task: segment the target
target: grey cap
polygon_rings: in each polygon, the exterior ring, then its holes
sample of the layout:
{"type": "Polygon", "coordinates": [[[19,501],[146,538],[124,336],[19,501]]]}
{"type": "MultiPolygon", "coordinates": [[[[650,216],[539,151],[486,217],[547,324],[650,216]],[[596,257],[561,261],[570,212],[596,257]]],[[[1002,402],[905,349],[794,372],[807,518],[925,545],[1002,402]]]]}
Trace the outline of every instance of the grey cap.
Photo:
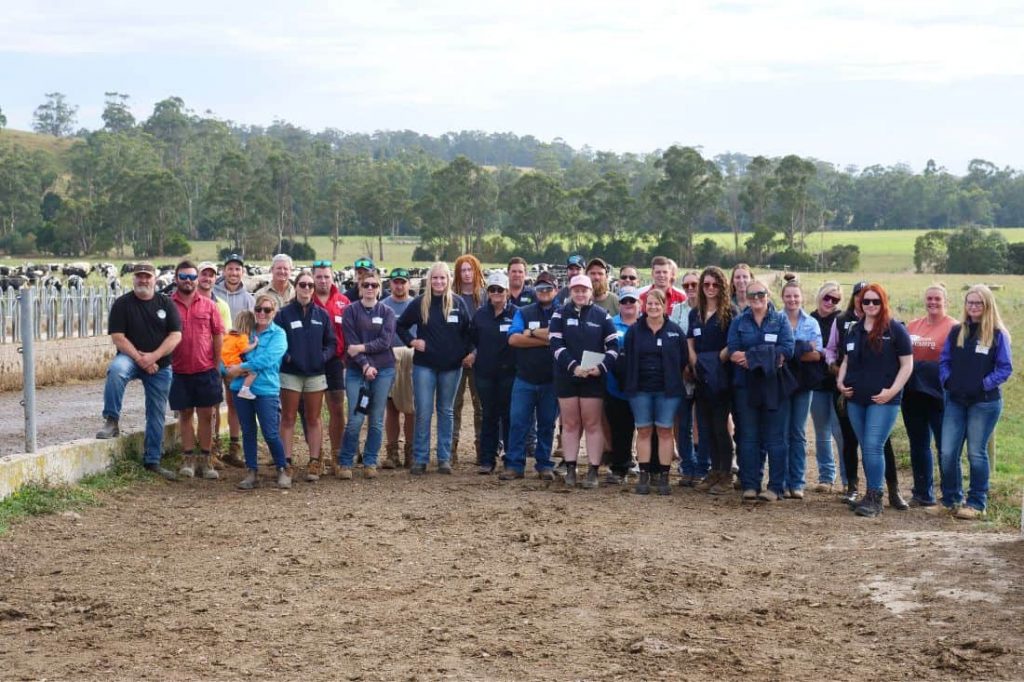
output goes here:
{"type": "Polygon", "coordinates": [[[493,272],[488,277],[486,281],[486,287],[499,286],[503,289],[508,290],[509,286],[509,281],[507,275],[501,272],[493,272]]]}
{"type": "Polygon", "coordinates": [[[632,299],[638,301],[639,299],[639,294],[637,288],[625,286],[627,287],[620,287],[617,293],[618,300],[621,302],[625,299],[632,299]]]}

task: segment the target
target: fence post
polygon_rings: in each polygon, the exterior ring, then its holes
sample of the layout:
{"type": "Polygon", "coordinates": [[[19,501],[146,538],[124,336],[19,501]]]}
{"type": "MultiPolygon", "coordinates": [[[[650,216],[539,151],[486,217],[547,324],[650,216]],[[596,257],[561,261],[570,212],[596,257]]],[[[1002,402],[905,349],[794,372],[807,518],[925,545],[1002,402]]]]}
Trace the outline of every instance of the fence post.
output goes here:
{"type": "Polygon", "coordinates": [[[33,288],[27,285],[21,289],[20,301],[21,323],[21,346],[19,350],[22,354],[23,376],[23,401],[25,420],[25,445],[27,454],[36,452],[37,442],[35,401],[34,329],[33,318],[34,309],[33,296],[33,288]]]}

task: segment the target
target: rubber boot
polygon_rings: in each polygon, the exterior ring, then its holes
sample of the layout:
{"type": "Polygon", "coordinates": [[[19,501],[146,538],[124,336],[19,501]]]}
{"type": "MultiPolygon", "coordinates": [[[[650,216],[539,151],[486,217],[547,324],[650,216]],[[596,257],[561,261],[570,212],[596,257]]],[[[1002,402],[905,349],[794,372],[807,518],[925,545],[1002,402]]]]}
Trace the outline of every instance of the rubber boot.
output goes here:
{"type": "Polygon", "coordinates": [[[668,471],[663,471],[658,474],[658,487],[657,491],[659,495],[666,496],[671,495],[670,475],[668,471]]]}
{"type": "Polygon", "coordinates": [[[640,495],[648,495],[650,492],[650,472],[641,470],[639,476],[638,482],[634,488],[634,493],[640,495]]]}
{"type": "Polygon", "coordinates": [[[577,482],[577,467],[576,462],[565,462],[566,470],[564,481],[567,487],[574,488],[577,482]]]}

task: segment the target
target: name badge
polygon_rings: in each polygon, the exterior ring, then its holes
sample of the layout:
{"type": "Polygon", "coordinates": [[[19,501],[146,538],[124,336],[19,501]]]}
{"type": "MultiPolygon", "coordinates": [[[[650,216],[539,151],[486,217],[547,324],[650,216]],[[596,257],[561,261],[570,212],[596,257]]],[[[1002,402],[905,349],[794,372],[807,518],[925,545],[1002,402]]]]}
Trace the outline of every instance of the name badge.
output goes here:
{"type": "Polygon", "coordinates": [[[532,298],[528,297],[523,297],[520,299],[523,304],[528,304],[532,302],[532,298]]]}
{"type": "Polygon", "coordinates": [[[374,317],[370,320],[372,324],[382,324],[383,322],[383,318],[381,317],[374,317]]]}
{"type": "Polygon", "coordinates": [[[975,351],[977,354],[988,355],[989,351],[989,347],[987,346],[977,345],[975,351]]]}
{"type": "Polygon", "coordinates": [[[766,343],[776,343],[778,339],[778,335],[773,333],[767,333],[763,336],[766,343]]]}
{"type": "Polygon", "coordinates": [[[569,318],[571,319],[567,319],[566,324],[568,326],[578,326],[578,319],[574,318],[569,318]]]}
{"type": "Polygon", "coordinates": [[[507,324],[502,324],[498,326],[501,333],[507,333],[511,325],[507,324]]]}
{"type": "Polygon", "coordinates": [[[528,328],[534,330],[538,329],[542,326],[541,325],[540,321],[530,321],[529,324],[528,328]]]}
{"type": "Polygon", "coordinates": [[[659,347],[662,347],[663,343],[662,344],[662,339],[657,339],[657,343],[655,344],[659,347]]]}
{"type": "Polygon", "coordinates": [[[342,317],[341,315],[338,315],[334,316],[334,321],[337,325],[342,323],[342,317]]]}
{"type": "Polygon", "coordinates": [[[293,329],[298,329],[302,328],[302,324],[301,320],[295,320],[290,323],[290,328],[293,329]]]}
{"type": "Polygon", "coordinates": [[[855,342],[850,342],[846,344],[846,348],[847,352],[851,352],[854,351],[855,346],[855,342]]]}
{"type": "Polygon", "coordinates": [[[321,324],[323,323],[318,320],[314,320],[311,320],[311,324],[319,326],[324,326],[321,324]]]}
{"type": "Polygon", "coordinates": [[[458,323],[459,319],[458,314],[452,314],[447,317],[447,322],[450,323],[458,323]]]}
{"type": "Polygon", "coordinates": [[[702,329],[698,327],[693,329],[693,333],[694,337],[698,337],[702,336],[702,329]]]}

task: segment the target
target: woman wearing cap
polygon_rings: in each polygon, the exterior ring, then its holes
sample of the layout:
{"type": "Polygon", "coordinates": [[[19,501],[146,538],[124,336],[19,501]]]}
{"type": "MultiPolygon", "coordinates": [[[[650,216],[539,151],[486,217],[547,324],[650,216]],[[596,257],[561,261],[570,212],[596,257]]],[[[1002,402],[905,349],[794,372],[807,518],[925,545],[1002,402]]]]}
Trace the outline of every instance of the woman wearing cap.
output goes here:
{"type": "Polygon", "coordinates": [[[562,440],[564,457],[567,470],[565,481],[568,486],[576,486],[576,465],[582,434],[586,433],[586,448],[590,464],[584,487],[595,488],[598,484],[598,473],[603,453],[602,404],[604,393],[604,377],[615,364],[618,353],[617,332],[606,310],[592,303],[592,283],[586,275],[577,275],[569,281],[570,300],[552,314],[550,325],[550,346],[554,355],[554,381],[563,427],[562,440]],[[599,362],[585,362],[584,352],[603,356],[599,362]]]}
{"type": "Polygon", "coordinates": [[[364,475],[371,480],[377,476],[377,461],[382,441],[384,412],[388,395],[395,376],[395,360],[391,348],[396,322],[393,310],[377,301],[382,283],[374,271],[367,271],[359,277],[358,285],[361,295],[357,302],[346,307],[343,317],[343,330],[347,345],[348,366],[345,383],[349,409],[349,415],[338,460],[340,466],[339,479],[352,479],[352,466],[358,447],[359,436],[364,418],[368,417],[369,421],[363,452],[364,475]]]}
{"type": "MultiPolygon", "coordinates": [[[[608,423],[610,435],[606,448],[610,451],[609,472],[605,483],[619,485],[624,481],[629,471],[633,455],[635,424],[628,396],[621,390],[616,371],[606,374],[606,395],[604,401],[604,414],[608,423]]],[[[617,334],[617,342],[621,354],[626,333],[639,317],[639,294],[636,288],[632,286],[619,287],[618,295],[619,313],[612,318],[617,334]]]]}
{"type": "Polygon", "coordinates": [[[819,324],[803,308],[803,292],[798,279],[794,275],[786,274],[787,280],[781,291],[785,315],[790,325],[794,339],[794,353],[789,362],[789,367],[797,381],[797,387],[789,398],[789,407],[785,420],[788,456],[787,477],[785,488],[786,496],[797,499],[804,499],[806,459],[806,425],[810,409],[811,389],[819,384],[826,371],[821,364],[823,345],[819,324]]]}
{"type": "Polygon", "coordinates": [[[446,263],[438,262],[431,267],[428,274],[429,292],[417,297],[398,319],[397,332],[404,342],[414,349],[413,380],[416,425],[413,451],[414,463],[410,473],[417,476],[425,474],[430,455],[431,423],[436,407],[437,417],[437,449],[438,473],[451,474],[453,411],[453,404],[464,364],[472,361],[473,351],[471,332],[471,319],[463,299],[453,294],[451,273],[446,263]],[[416,339],[409,331],[416,326],[416,339]]]}
{"type": "Polygon", "coordinates": [[[951,330],[944,345],[940,361],[940,379],[947,395],[943,421],[940,463],[943,506],[952,507],[957,518],[976,519],[986,512],[989,475],[987,444],[1002,411],[1001,385],[1012,376],[1010,336],[1002,321],[992,291],[986,285],[973,285],[966,293],[963,321],[951,330]],[[961,452],[965,442],[970,476],[969,490],[964,504],[961,452]]]}
{"type": "Polygon", "coordinates": [[[482,421],[480,433],[480,456],[478,464],[478,474],[489,474],[494,471],[500,444],[509,444],[509,423],[512,388],[515,376],[515,366],[512,350],[508,342],[508,333],[516,311],[508,296],[508,278],[504,273],[494,272],[488,277],[487,286],[488,302],[479,308],[473,318],[471,330],[476,353],[473,369],[476,393],[480,398],[482,406],[482,421]]]}
{"type": "Polygon", "coordinates": [[[886,466],[883,451],[896,420],[903,389],[913,370],[913,349],[909,334],[903,325],[892,319],[886,292],[880,284],[870,284],[861,291],[860,303],[864,316],[850,328],[846,335],[846,352],[837,377],[837,389],[846,398],[848,416],[861,447],[867,488],[866,494],[855,506],[857,516],[875,517],[882,512],[882,488],[886,466]]]}
{"type": "MultiPolygon", "coordinates": [[[[387,445],[387,456],[382,466],[385,470],[399,467],[399,434],[404,434],[403,456],[405,468],[410,468],[413,462],[412,451],[414,436],[414,403],[412,379],[412,364],[414,351],[405,344],[396,332],[394,336],[392,350],[395,357],[395,377],[387,404],[385,418],[385,430],[387,445]]],[[[390,294],[380,302],[392,309],[397,320],[412,303],[414,299],[410,293],[409,274],[407,269],[399,267],[391,270],[390,277],[390,294]]]]}
{"type": "MultiPolygon", "coordinates": [[[[835,482],[836,468],[832,445],[833,437],[842,453],[843,437],[835,407],[836,393],[834,375],[830,370],[824,348],[820,362],[823,368],[822,376],[817,385],[812,388],[810,413],[815,432],[815,451],[818,475],[818,483],[815,492],[830,492],[835,482]]],[[[809,315],[817,322],[822,339],[828,339],[835,321],[839,315],[839,304],[842,298],[842,290],[838,282],[828,281],[820,285],[816,298],[816,309],[809,315]]]]}
{"type": "Polygon", "coordinates": [[[239,489],[250,490],[258,486],[257,463],[257,422],[263,434],[278,473],[278,486],[284,488],[290,488],[291,484],[284,447],[279,436],[281,395],[279,368],[288,347],[284,329],[274,323],[277,299],[273,295],[261,294],[256,298],[254,335],[258,342],[243,362],[228,369],[226,373],[232,391],[235,395],[235,404],[240,425],[247,476],[237,485],[239,489]],[[243,385],[244,377],[249,371],[258,375],[251,388],[255,398],[251,400],[237,399],[237,394],[243,385]]]}
{"type": "Polygon", "coordinates": [[[794,344],[791,327],[782,313],[770,309],[768,288],[755,278],[746,287],[747,309],[731,322],[728,337],[728,349],[733,363],[734,409],[739,439],[740,476],[744,501],[760,500],[771,503],[783,499],[787,476],[788,458],[785,437],[785,418],[788,408],[788,390],[784,385],[780,369],[793,354],[794,344]],[[769,469],[768,490],[761,491],[765,451],[768,455],[769,469]]]}
{"type": "Polygon", "coordinates": [[[301,271],[294,281],[295,299],[278,312],[274,322],[285,330],[288,348],[280,367],[281,397],[281,434],[286,456],[291,465],[294,432],[300,399],[303,404],[305,422],[304,431],[310,454],[306,480],[312,482],[318,480],[321,470],[320,456],[322,441],[322,428],[321,411],[327,386],[325,368],[327,361],[335,355],[337,345],[330,319],[326,312],[312,302],[315,285],[313,275],[307,271],[301,271]]]}
{"type": "Polygon", "coordinates": [[[628,395],[637,430],[636,444],[641,476],[634,492],[648,495],[652,481],[656,485],[659,494],[670,495],[669,472],[673,455],[673,427],[680,402],[685,392],[682,371],[686,356],[685,335],[680,327],[666,318],[667,298],[661,290],[652,289],[647,292],[644,314],[627,331],[618,364],[623,374],[622,390],[628,395]],[[656,429],[658,440],[658,461],[652,461],[652,437],[656,429]]]}
{"type": "MultiPolygon", "coordinates": [[[[474,427],[474,448],[479,465],[482,412],[481,400],[474,379],[473,358],[463,365],[462,375],[455,397],[452,454],[452,462],[457,464],[465,391],[469,390],[473,407],[474,427]]],[[[480,261],[472,254],[465,254],[456,259],[454,267],[457,285],[453,285],[454,292],[465,302],[471,321],[478,308],[486,302],[487,296],[484,290],[484,280],[480,261]]]]}

